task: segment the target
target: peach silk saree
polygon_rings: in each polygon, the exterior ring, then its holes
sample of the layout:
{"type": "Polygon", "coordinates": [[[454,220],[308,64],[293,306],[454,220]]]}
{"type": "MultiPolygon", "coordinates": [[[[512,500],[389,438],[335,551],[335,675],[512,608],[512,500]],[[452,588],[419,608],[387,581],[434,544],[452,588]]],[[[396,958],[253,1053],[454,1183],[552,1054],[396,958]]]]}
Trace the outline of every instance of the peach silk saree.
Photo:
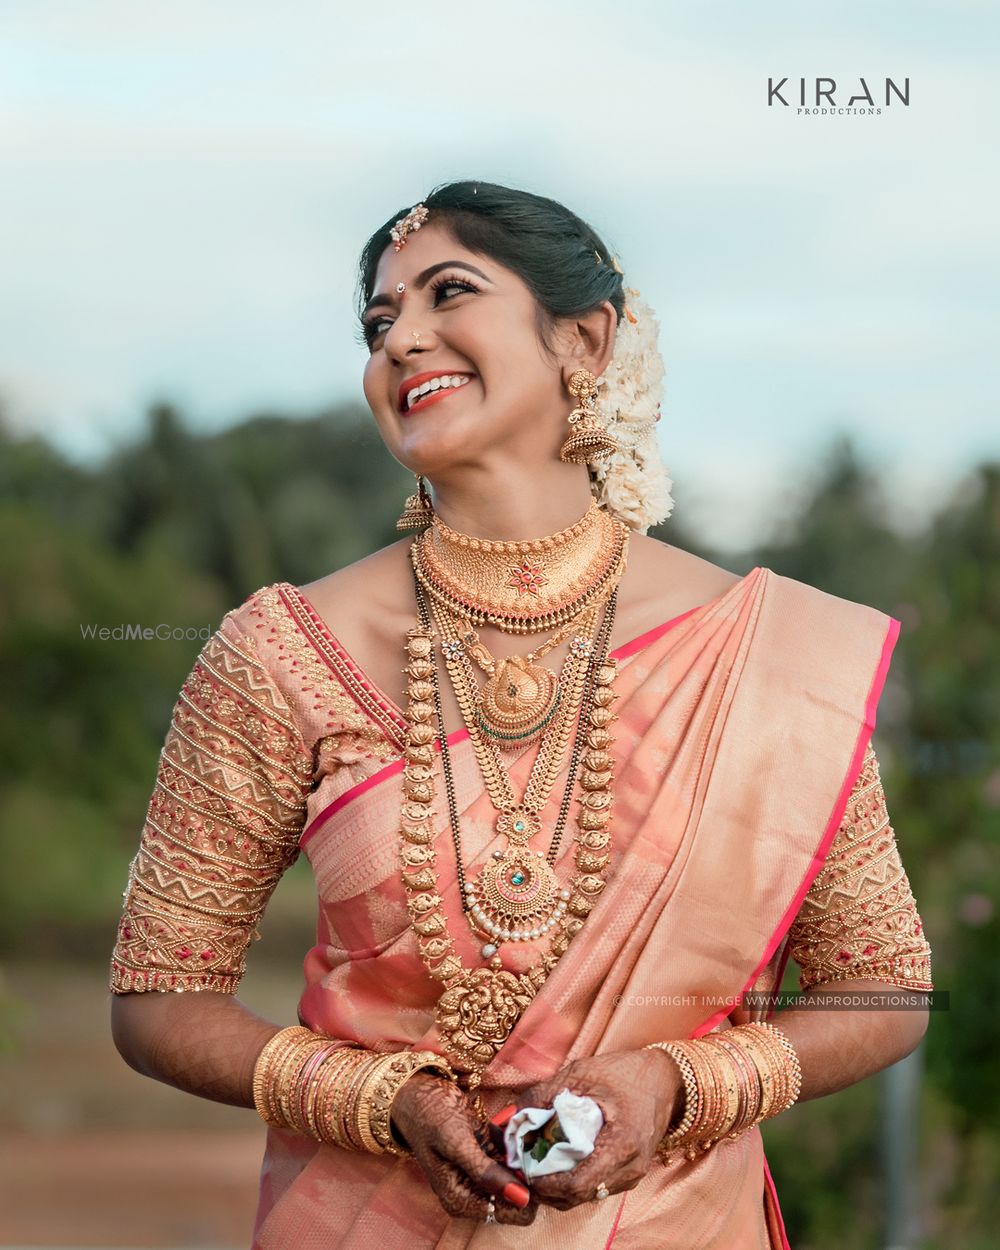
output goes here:
{"type": "MultiPolygon", "coordinates": [[[[841,821],[869,737],[899,623],[876,611],[757,568],[716,599],[617,649],[613,852],[606,888],[587,921],[483,1077],[489,1110],[572,1059],[725,1028],[743,991],[761,984],[841,821]]],[[[713,1148],[694,1161],[655,1162],[636,1189],[562,1213],[544,1205],[528,1229],[448,1217],[414,1160],[351,1153],[271,1128],[263,1167],[254,1241],[256,1250],[487,1250],[565,1247],[575,1250],[739,1250],[788,1246],[757,1128],[713,1148]]],[[[318,1032],[378,1049],[441,1048],[432,1014],[439,989],[419,960],[397,867],[402,760],[383,765],[334,798],[315,794],[301,842],[314,870],[319,897],[318,942],[306,958],[300,1020],[318,1032]]],[[[473,873],[501,843],[466,732],[451,735],[465,864],[473,873]]],[[[463,963],[477,967],[479,943],[463,919],[443,801],[438,850],[439,890],[463,963]]],[[[504,946],[506,966],[521,970],[533,961],[535,943],[504,946]]],[[[516,787],[524,785],[536,748],[530,745],[511,768],[516,787]]],[[[567,837],[556,870],[572,875],[572,840],[567,837]]]]}

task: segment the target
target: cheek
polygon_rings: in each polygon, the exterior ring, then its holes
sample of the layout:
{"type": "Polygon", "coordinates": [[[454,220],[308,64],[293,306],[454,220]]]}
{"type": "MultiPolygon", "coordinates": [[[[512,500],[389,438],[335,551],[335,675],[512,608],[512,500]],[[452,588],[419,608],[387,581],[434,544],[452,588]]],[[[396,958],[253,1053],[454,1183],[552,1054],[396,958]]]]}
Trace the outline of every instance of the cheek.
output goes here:
{"type": "Polygon", "coordinates": [[[385,374],[385,369],[379,356],[375,355],[366,363],[363,374],[363,390],[377,427],[384,441],[392,448],[397,440],[397,421],[396,414],[387,411],[388,405],[385,374]]]}
{"type": "Polygon", "coordinates": [[[363,389],[367,401],[374,413],[376,405],[375,401],[379,388],[379,375],[380,371],[376,357],[371,356],[366,363],[363,373],[363,389]]]}

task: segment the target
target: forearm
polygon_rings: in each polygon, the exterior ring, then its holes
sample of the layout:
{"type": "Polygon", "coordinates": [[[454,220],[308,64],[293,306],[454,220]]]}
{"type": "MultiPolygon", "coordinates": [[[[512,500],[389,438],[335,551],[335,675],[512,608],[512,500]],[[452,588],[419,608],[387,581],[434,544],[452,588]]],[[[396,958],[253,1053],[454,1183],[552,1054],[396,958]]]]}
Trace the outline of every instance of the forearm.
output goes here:
{"type": "Polygon", "coordinates": [[[281,1028],[257,1016],[230,994],[207,991],[179,993],[135,993],[112,996],[112,1034],[122,1059],[140,1073],[206,1099],[249,1108],[254,1106],[252,1086],[255,1061],[265,1045],[281,1028]]]}
{"type": "MultiPolygon", "coordinates": [[[[907,991],[881,981],[846,980],[815,987],[803,996],[810,1000],[833,1000],[830,1008],[792,1008],[776,1013],[770,1021],[785,1033],[795,1048],[802,1069],[802,1085],[798,1101],[822,1097],[845,1088],[899,1061],[914,1050],[926,1031],[928,1017],[926,1008],[916,1005],[909,1009],[854,1008],[835,1005],[839,996],[862,992],[866,997],[889,993],[895,998],[909,995],[907,991]]],[[[918,1004],[922,995],[914,992],[911,996],[918,1004]]]]}

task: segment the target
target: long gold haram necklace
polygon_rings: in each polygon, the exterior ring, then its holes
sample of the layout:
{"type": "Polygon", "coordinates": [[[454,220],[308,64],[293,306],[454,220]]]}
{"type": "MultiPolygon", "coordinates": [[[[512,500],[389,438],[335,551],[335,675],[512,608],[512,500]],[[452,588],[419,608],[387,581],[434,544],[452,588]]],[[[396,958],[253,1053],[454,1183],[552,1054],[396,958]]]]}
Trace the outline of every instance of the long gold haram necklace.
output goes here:
{"type": "Polygon", "coordinates": [[[604,873],[610,857],[609,824],[612,800],[613,760],[610,753],[616,662],[607,654],[617,603],[617,590],[609,597],[590,668],[557,827],[561,829],[568,815],[573,786],[581,761],[584,767],[575,854],[576,871],[566,909],[549,939],[549,947],[524,974],[505,971],[500,954],[493,954],[488,967],[466,969],[457,954],[437,890],[434,818],[435,787],[434,780],[435,738],[439,740],[456,862],[456,873],[464,905],[466,896],[456,795],[438,685],[430,615],[418,583],[416,594],[421,623],[407,632],[408,730],[404,759],[400,854],[401,876],[421,958],[430,975],[444,986],[434,1012],[443,1047],[457,1068],[469,1074],[468,1089],[475,1090],[480,1078],[585,920],[605,885],[604,873]]]}
{"type": "Polygon", "coordinates": [[[491,800],[498,813],[495,829],[508,841],[505,851],[495,851],[475,881],[464,884],[466,915],[475,930],[488,939],[482,949],[484,959],[493,956],[502,941],[529,941],[547,935],[567,908],[571,892],[559,882],[554,870],[563,828],[560,822],[547,855],[530,849],[529,842],[541,829],[540,814],[549,799],[569,741],[573,718],[581,708],[590,659],[596,648],[596,608],[587,610],[585,627],[564,662],[559,682],[565,694],[544,733],[521,800],[517,799],[498,744],[485,737],[478,722],[475,679],[464,653],[450,649],[440,608],[431,602],[439,631],[446,639],[441,648],[452,683],[491,800]]]}

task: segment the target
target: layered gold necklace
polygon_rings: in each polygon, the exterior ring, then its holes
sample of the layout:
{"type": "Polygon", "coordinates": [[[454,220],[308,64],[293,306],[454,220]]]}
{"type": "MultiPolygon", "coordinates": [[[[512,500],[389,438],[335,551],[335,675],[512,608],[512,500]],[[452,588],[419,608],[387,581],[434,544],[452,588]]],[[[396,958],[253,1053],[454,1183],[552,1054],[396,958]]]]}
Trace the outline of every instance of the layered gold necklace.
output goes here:
{"type": "Polygon", "coordinates": [[[425,967],[444,987],[435,1012],[444,1049],[474,1087],[594,905],[602,889],[610,851],[609,825],[613,768],[610,747],[615,663],[607,656],[621,575],[627,555],[628,528],[593,505],[579,523],[553,537],[525,543],[491,542],[457,534],[438,521],[412,547],[420,624],[407,634],[408,726],[403,785],[400,859],[410,914],[425,967]],[[495,851],[473,880],[467,880],[462,855],[458,811],[435,662],[436,636],[507,848],[495,851]],[[486,939],[480,951],[488,966],[468,970],[458,957],[437,890],[433,826],[435,737],[439,742],[462,907],[473,931],[486,939]],[[527,655],[495,661],[476,634],[474,625],[488,622],[515,634],[555,629],[553,636],[527,655]],[[573,880],[562,884],[553,870],[578,777],[581,785],[573,880]],[[540,737],[540,743],[523,796],[517,797],[501,752],[540,737]],[[566,784],[547,853],[529,846],[543,828],[542,815],[572,740],[566,784]],[[506,942],[544,941],[549,945],[524,974],[505,970],[499,948],[506,942]],[[558,677],[536,662],[570,634],[574,634],[558,677]],[[484,690],[477,686],[474,663],[487,675],[484,690]]]}
{"type": "Polygon", "coordinates": [[[547,538],[518,542],[485,540],[457,533],[437,518],[411,548],[415,575],[433,604],[440,627],[445,622],[450,636],[445,658],[467,669],[471,660],[483,670],[488,680],[475,697],[477,727],[499,743],[515,747],[540,735],[555,713],[565,691],[555,673],[537,663],[576,629],[570,653],[577,657],[586,644],[583,629],[593,621],[584,614],[606,600],[623,571],[629,530],[592,502],[584,516],[575,525],[547,538]],[[485,623],[516,635],[556,630],[548,640],[528,653],[495,661],[474,630],[485,623]]]}

